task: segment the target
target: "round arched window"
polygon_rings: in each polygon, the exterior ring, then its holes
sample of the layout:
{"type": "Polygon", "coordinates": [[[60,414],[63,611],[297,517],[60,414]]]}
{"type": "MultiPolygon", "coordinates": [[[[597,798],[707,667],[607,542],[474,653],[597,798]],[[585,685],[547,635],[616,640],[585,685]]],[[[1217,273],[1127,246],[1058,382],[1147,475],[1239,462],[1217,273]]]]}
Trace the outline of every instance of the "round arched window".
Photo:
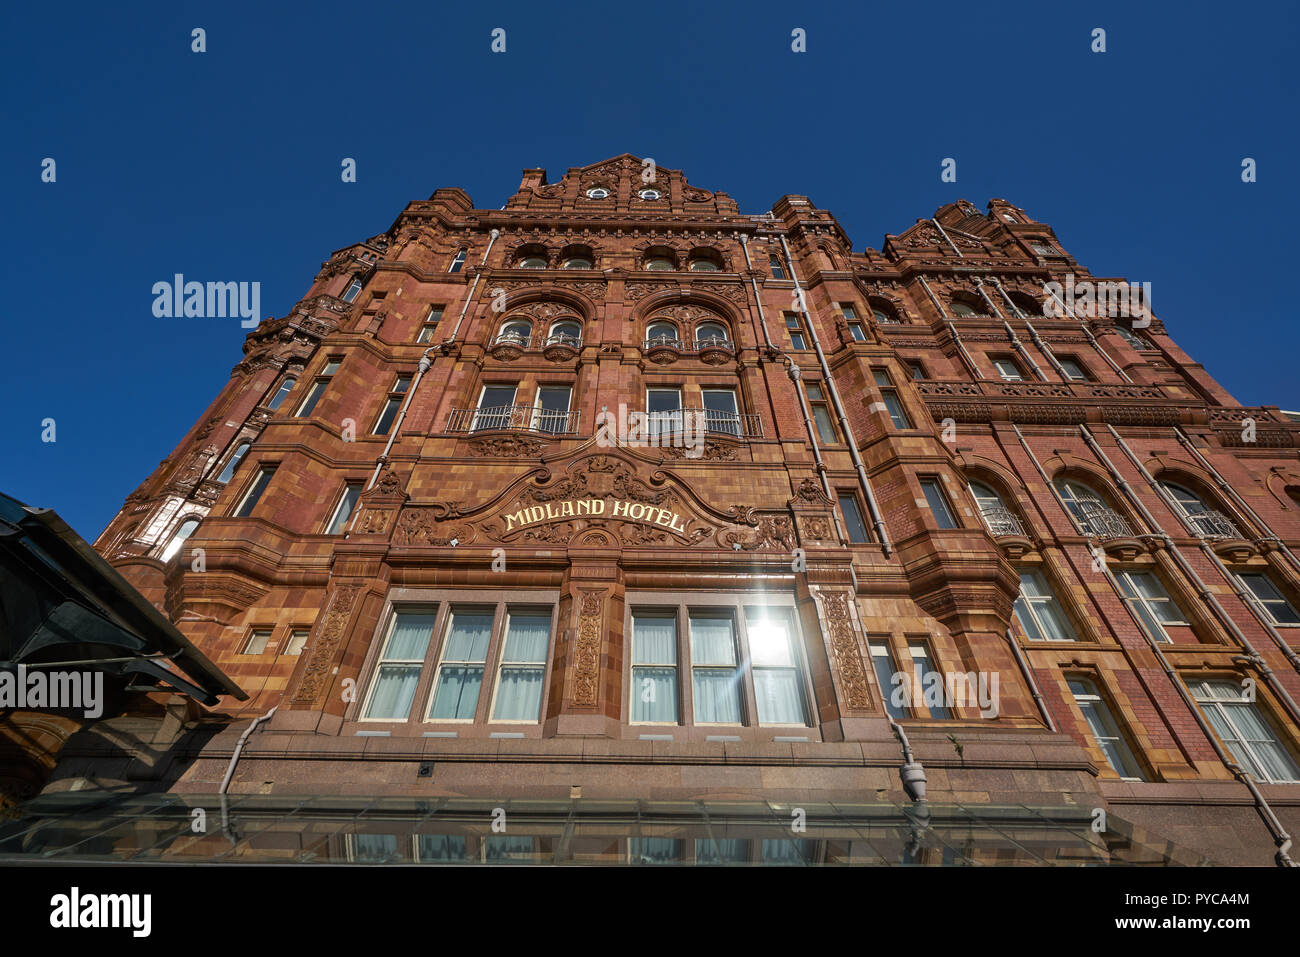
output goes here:
{"type": "Polygon", "coordinates": [[[873,307],[872,312],[873,316],[878,323],[895,323],[898,321],[888,312],[881,308],[873,307]]]}
{"type": "Polygon", "coordinates": [[[656,322],[649,325],[646,333],[647,343],[652,345],[676,343],[678,339],[677,329],[672,323],[664,322],[656,322]]]}
{"type": "Polygon", "coordinates": [[[185,520],[178,529],[161,555],[161,560],[165,562],[169,560],[178,552],[185,541],[190,537],[200,524],[200,518],[192,518],[185,520]]]}
{"type": "Polygon", "coordinates": [[[639,191],[638,195],[643,200],[651,201],[660,199],[662,194],[658,190],[651,188],[647,188],[639,191]]]}
{"type": "Polygon", "coordinates": [[[563,320],[552,325],[548,341],[552,343],[558,343],[575,345],[581,340],[581,326],[578,322],[570,320],[563,320]]]}
{"type": "Polygon", "coordinates": [[[499,342],[527,343],[531,334],[531,325],[527,321],[515,320],[506,323],[502,328],[497,340],[499,342]]]}
{"type": "Polygon", "coordinates": [[[974,316],[978,315],[977,311],[967,303],[959,301],[952,303],[951,310],[952,315],[962,317],[974,316]]]}
{"type": "Polygon", "coordinates": [[[529,256],[522,259],[519,263],[519,268],[547,268],[547,262],[545,258],[538,256],[529,256]]]}
{"type": "Polygon", "coordinates": [[[607,188],[601,187],[591,187],[586,192],[587,197],[593,199],[602,199],[610,197],[610,192],[607,188]]]}
{"type": "Polygon", "coordinates": [[[676,264],[671,260],[665,257],[654,257],[647,260],[645,267],[648,270],[665,271],[676,269],[676,264]]]}
{"type": "Polygon", "coordinates": [[[703,258],[697,258],[692,260],[689,267],[691,271],[718,271],[718,267],[716,263],[709,259],[703,258]]]}
{"type": "Polygon", "coordinates": [[[566,260],[564,264],[564,268],[569,269],[589,269],[593,268],[593,263],[590,259],[583,257],[573,257],[566,260]]]}
{"type": "Polygon", "coordinates": [[[696,327],[696,342],[703,345],[715,342],[725,343],[727,339],[727,334],[724,326],[716,322],[703,322],[696,327]]]}

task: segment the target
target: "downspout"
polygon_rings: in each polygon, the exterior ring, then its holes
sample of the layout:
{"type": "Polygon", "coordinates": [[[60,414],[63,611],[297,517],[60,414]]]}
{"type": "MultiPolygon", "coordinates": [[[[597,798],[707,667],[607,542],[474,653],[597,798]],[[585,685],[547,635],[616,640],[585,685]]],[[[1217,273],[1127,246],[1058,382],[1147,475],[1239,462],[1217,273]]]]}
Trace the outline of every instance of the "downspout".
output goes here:
{"type": "Polygon", "coordinates": [[[748,236],[741,233],[739,237],[746,260],[747,270],[751,273],[750,277],[751,285],[757,307],[761,330],[767,347],[773,349],[773,344],[770,338],[765,319],[756,279],[752,274],[753,270],[752,262],[748,250],[748,236]]]}
{"type": "Polygon", "coordinates": [[[1175,432],[1180,442],[1212,476],[1219,488],[1225,492],[1244,512],[1255,523],[1257,531],[1261,529],[1268,534],[1256,541],[1273,543],[1287,556],[1296,567],[1300,570],[1300,560],[1248,503],[1222,476],[1209,461],[1195,446],[1180,428],[1176,426],[1175,432]]]}
{"type": "Polygon", "coordinates": [[[1044,284],[1045,291],[1058,303],[1064,315],[1068,315],[1072,319],[1079,322],[1082,331],[1093,348],[1106,362],[1125,382],[1132,383],[1133,381],[1127,374],[1100,345],[1087,325],[1086,321],[1079,318],[1064,302],[1061,298],[1048,287],[1049,284],[1044,284]]]}
{"type": "Polygon", "coordinates": [[[1028,315],[1021,310],[1009,296],[997,277],[990,277],[990,281],[995,285],[1005,302],[1012,308],[1014,315],[1024,322],[1034,344],[1047,358],[1057,373],[1063,381],[1068,383],[1070,380],[1065,371],[1046,342],[1041,338],[1036,329],[1029,320],[1028,315]]]}
{"type": "Polygon", "coordinates": [[[978,380],[983,380],[985,377],[968,352],[962,342],[954,324],[939,300],[934,294],[923,276],[917,276],[927,294],[939,313],[961,357],[972,375],[978,380]]]}
{"type": "Polygon", "coordinates": [[[821,346],[815,325],[808,309],[805,296],[797,276],[792,258],[784,235],[779,236],[790,272],[799,306],[805,318],[823,376],[826,383],[850,453],[878,538],[886,558],[891,557],[893,549],[883,522],[852,432],[845,414],[836,384],[821,346]]]}
{"type": "Polygon", "coordinates": [[[455,342],[470,303],[473,299],[481,274],[481,268],[485,264],[493,245],[500,234],[499,230],[495,228],[489,232],[490,239],[480,263],[480,272],[476,272],[469,292],[466,297],[456,324],[453,330],[452,335],[445,343],[449,344],[455,342]]]}
{"type": "Polygon", "coordinates": [[[1018,338],[1014,330],[995,303],[984,291],[982,277],[972,277],[981,297],[994,312],[1001,321],[1013,347],[1032,369],[1036,377],[1041,381],[1045,382],[1049,381],[1031,355],[1018,338]]]}
{"type": "Polygon", "coordinates": [[[964,258],[964,256],[954,242],[950,238],[946,232],[934,217],[929,220],[936,228],[944,239],[952,248],[960,258],[964,258]]]}
{"type": "Polygon", "coordinates": [[[1024,655],[1022,648],[1009,626],[1005,634],[1020,668],[1025,677],[1032,696],[1049,730],[1053,732],[1058,731],[1038,686],[1034,678],[1028,661],[1024,655]]]}
{"type": "MultiPolygon", "coordinates": [[[[1245,786],[1251,794],[1257,809],[1278,849],[1275,858],[1278,866],[1291,867],[1299,866],[1287,855],[1293,841],[1259,790],[1251,775],[1233,761],[1225,751],[1176,671],[1168,662],[1158,644],[1135,614],[1126,600],[1123,605],[1164,671],[1166,676],[1220,760],[1233,776],[1245,786]]],[[[1059,504],[1073,523],[1077,523],[1017,426],[1013,426],[1022,446],[1042,478],[1051,489],[1059,504]]],[[[1102,570],[1115,593],[1123,594],[1108,565],[1102,562],[1102,570]]]]}
{"type": "Polygon", "coordinates": [[[233,777],[235,769],[247,740],[258,726],[263,722],[269,720],[278,710],[278,704],[265,714],[255,718],[239,738],[220,786],[218,793],[224,795],[233,777]]]}
{"type": "Polygon", "coordinates": [[[832,492],[827,473],[826,467],[822,459],[814,425],[812,421],[804,390],[801,386],[801,373],[799,368],[789,356],[781,354],[781,358],[786,363],[788,376],[792,381],[799,399],[802,416],[811,443],[817,470],[820,476],[826,497],[834,503],[835,497],[832,492]]]}
{"type": "MultiPolygon", "coordinates": [[[[1151,527],[1157,531],[1183,570],[1194,583],[1205,602],[1245,649],[1252,663],[1279,697],[1286,701],[1293,716],[1300,721],[1300,707],[1277,680],[1275,674],[1245,635],[1230,617],[1217,599],[1187,562],[1168,534],[1158,526],[1148,510],[1138,502],[1151,527]]],[[[1242,588],[1231,584],[1236,580],[1203,538],[1192,529],[1198,538],[1201,550],[1217,568],[1236,593],[1256,615],[1265,629],[1279,646],[1294,667],[1300,663],[1295,653],[1261,613],[1253,600],[1247,599],[1242,588]]],[[[1180,510],[1168,494],[1154,479],[1115,429],[1107,426],[1119,446],[1153,489],[1175,514],[1180,514],[1180,510]]]]}

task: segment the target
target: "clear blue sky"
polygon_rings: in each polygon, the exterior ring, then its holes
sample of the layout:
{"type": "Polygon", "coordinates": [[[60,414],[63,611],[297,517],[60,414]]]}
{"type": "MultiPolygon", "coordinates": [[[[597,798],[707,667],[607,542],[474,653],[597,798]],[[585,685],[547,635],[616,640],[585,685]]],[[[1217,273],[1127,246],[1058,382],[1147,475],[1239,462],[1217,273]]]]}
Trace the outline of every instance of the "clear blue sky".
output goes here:
{"type": "Polygon", "coordinates": [[[1244,403],[1299,407],[1296,265],[1298,19],[1295,3],[885,3],[401,3],[359,3],[7,4],[0,21],[5,107],[0,161],[6,358],[0,384],[0,490],[57,511],[91,540],[204,410],[242,356],[238,319],[155,319],[151,286],[179,272],[198,280],[260,281],[264,315],[286,315],[331,250],[386,229],[406,202],[448,185],[465,188],[479,207],[496,208],[515,190],[522,167],[545,167],[551,175],[627,151],[685,171],[694,184],[731,193],[745,212],[764,212],[784,193],[801,193],[836,214],[859,250],[961,196],[978,204],[1003,196],[1052,226],[1070,251],[1096,274],[1152,282],[1154,308],[1183,347],[1244,403]],[[341,158],[357,158],[358,183],[341,183],[341,158]],[[957,183],[940,182],[941,159],[958,159],[957,183]],[[1241,159],[1258,160],[1258,183],[1241,183],[1241,159]],[[507,53],[489,52],[492,28],[507,29],[507,53]],[[1107,29],[1107,53],[1089,52],[1093,27],[1107,29]],[[191,53],[191,28],[207,30],[207,53],[191,53]],[[41,183],[42,158],[57,160],[57,182],[41,183]],[[793,28],[807,30],[807,53],[791,52],[793,28]],[[57,442],[41,442],[42,421],[56,419],[57,442]]]}

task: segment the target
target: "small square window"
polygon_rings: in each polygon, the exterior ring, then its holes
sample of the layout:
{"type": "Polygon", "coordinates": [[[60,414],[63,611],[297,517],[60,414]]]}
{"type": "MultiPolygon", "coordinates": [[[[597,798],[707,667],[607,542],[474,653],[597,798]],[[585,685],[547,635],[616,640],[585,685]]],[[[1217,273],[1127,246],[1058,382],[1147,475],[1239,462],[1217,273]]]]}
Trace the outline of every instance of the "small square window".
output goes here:
{"type": "Polygon", "coordinates": [[[272,629],[255,629],[250,634],[248,640],[242,653],[247,655],[264,654],[272,634],[272,629]]]}
{"type": "Polygon", "coordinates": [[[296,656],[301,654],[310,635],[310,629],[300,628],[291,629],[290,637],[281,654],[287,655],[296,656]]]}

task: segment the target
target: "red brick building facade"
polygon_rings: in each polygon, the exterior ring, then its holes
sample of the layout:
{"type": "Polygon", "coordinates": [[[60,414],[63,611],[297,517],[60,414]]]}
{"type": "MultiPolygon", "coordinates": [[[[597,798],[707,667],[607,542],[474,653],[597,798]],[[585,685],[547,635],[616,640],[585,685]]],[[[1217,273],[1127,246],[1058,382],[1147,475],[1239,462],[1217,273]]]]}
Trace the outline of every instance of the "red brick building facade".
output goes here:
{"type": "MultiPolygon", "coordinates": [[[[175,791],[214,792],[251,717],[276,709],[243,749],[230,792],[569,797],[821,801],[903,799],[891,706],[937,802],[1097,806],[1221,863],[1270,863],[1278,834],[1300,828],[1295,627],[1300,599],[1300,426],[1275,408],[1243,408],[1171,339],[1163,325],[1057,308],[1047,285],[1096,281],[1044,224],[1002,199],[981,212],[963,200],[858,252],[830,212],[789,194],[764,215],[742,215],[733,199],[628,155],[548,178],[529,169],[503,209],[481,209],[454,187],[409,205],[386,232],[333,253],[291,314],[263,322],[209,410],[107,527],[95,546],[251,697],[189,720],[216,732],[179,760],[162,748],[146,773],[175,791]],[[961,696],[890,703],[892,673],[917,671],[997,688],[991,707],[961,696]]],[[[94,765],[100,780],[130,776],[89,745],[69,752],[50,787],[63,787],[94,765]]]]}

